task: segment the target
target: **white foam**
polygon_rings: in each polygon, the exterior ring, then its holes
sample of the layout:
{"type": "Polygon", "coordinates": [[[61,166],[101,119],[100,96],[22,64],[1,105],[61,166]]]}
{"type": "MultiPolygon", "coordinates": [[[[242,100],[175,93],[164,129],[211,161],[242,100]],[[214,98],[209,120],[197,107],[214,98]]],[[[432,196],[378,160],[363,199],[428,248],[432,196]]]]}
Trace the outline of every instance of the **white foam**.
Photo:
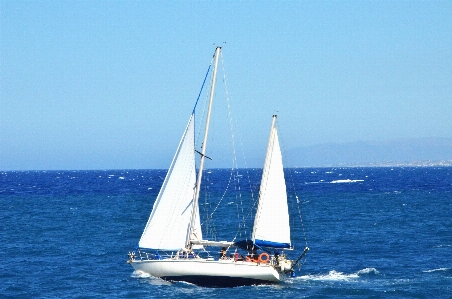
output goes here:
{"type": "Polygon", "coordinates": [[[171,285],[172,283],[168,281],[166,281],[160,278],[156,277],[153,276],[147,273],[137,270],[135,270],[130,277],[135,278],[145,279],[146,282],[152,285],[158,285],[156,286],[165,285],[171,285]]]}
{"type": "Polygon", "coordinates": [[[443,271],[447,271],[451,269],[447,268],[437,268],[439,269],[426,270],[422,272],[427,273],[429,273],[443,271]]]}
{"type": "Polygon", "coordinates": [[[147,278],[151,277],[151,275],[145,272],[139,270],[135,270],[132,274],[131,277],[136,278],[147,278]]]}
{"type": "Polygon", "coordinates": [[[368,274],[379,274],[378,270],[374,268],[366,268],[364,269],[360,270],[356,273],[359,275],[368,274]]]}
{"type": "Polygon", "coordinates": [[[379,272],[374,268],[365,268],[354,273],[348,274],[334,270],[330,270],[328,274],[320,274],[308,275],[300,276],[299,279],[307,280],[320,281],[353,281],[357,279],[361,276],[371,274],[378,274],[379,272]]]}
{"type": "Polygon", "coordinates": [[[332,183],[349,183],[362,182],[365,180],[357,180],[346,179],[342,180],[336,180],[329,182],[332,183]]]}
{"type": "Polygon", "coordinates": [[[350,274],[348,275],[341,272],[338,272],[334,270],[333,270],[326,274],[322,274],[308,275],[300,276],[299,278],[304,280],[323,281],[349,281],[350,279],[354,279],[358,278],[358,274],[350,274]]]}

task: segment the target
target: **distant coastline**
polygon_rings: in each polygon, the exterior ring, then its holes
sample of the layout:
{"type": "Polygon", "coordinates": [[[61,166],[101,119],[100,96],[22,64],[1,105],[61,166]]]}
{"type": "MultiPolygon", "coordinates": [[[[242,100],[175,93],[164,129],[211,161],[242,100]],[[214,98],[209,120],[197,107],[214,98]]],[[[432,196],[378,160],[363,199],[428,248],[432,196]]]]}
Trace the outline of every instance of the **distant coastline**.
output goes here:
{"type": "Polygon", "coordinates": [[[328,167],[345,167],[349,168],[358,167],[452,167],[452,160],[448,160],[434,161],[429,160],[425,161],[401,162],[390,161],[384,162],[363,163],[349,164],[335,164],[319,166],[310,166],[294,167],[297,168],[308,168],[323,167],[321,168],[328,167]]]}
{"type": "MultiPolygon", "coordinates": [[[[427,137],[425,138],[415,138],[384,141],[361,141],[341,143],[328,143],[295,148],[283,152],[283,158],[284,166],[288,168],[317,168],[340,167],[452,167],[452,138],[427,137]]],[[[37,167],[28,165],[29,169],[8,163],[8,159],[0,161],[0,171],[16,171],[45,170],[50,171],[54,170],[71,169],[62,159],[48,160],[48,165],[37,167]]],[[[129,165],[122,168],[115,163],[115,167],[102,167],[93,160],[80,156],[78,164],[79,167],[71,170],[105,170],[160,169],[164,170],[168,169],[149,165],[140,167],[129,165]]],[[[262,168],[263,157],[255,155],[247,158],[248,168],[262,168]]],[[[210,168],[214,169],[223,168],[229,168],[229,161],[210,168]]],[[[111,161],[112,166],[115,161],[111,161]]],[[[111,164],[107,162],[103,164],[111,164]]]]}
{"type": "Polygon", "coordinates": [[[362,141],[343,143],[331,143],[302,147],[290,150],[287,154],[289,159],[286,160],[288,166],[311,167],[407,167],[413,167],[430,166],[434,167],[445,166],[452,166],[452,138],[442,138],[430,137],[428,138],[417,138],[393,140],[381,142],[369,141],[362,141]]]}
{"type": "MultiPolygon", "coordinates": [[[[341,164],[302,166],[296,166],[288,165],[284,168],[348,168],[385,167],[428,167],[452,167],[452,160],[445,160],[443,161],[425,161],[403,162],[383,162],[369,163],[347,164],[341,164]]],[[[43,170],[45,169],[23,170],[4,170],[0,169],[0,174],[4,174],[10,172],[75,172],[80,171],[84,172],[97,171],[110,171],[114,172],[129,171],[139,171],[148,170],[163,171],[164,173],[169,169],[159,168],[131,168],[117,169],[113,168],[111,169],[51,169],[43,170]]],[[[220,167],[218,168],[208,168],[205,170],[230,169],[226,167],[220,167]]],[[[248,167],[248,169],[262,169],[262,167],[248,167]]],[[[238,169],[244,169],[243,167],[238,169]]]]}

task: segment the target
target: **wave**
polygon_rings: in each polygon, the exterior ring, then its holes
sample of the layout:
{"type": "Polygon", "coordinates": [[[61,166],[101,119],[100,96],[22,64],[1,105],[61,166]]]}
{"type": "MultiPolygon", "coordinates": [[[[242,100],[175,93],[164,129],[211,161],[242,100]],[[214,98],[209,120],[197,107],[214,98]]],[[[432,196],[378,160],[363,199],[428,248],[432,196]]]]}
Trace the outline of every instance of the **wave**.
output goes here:
{"type": "Polygon", "coordinates": [[[434,248],[439,248],[448,247],[452,247],[452,245],[446,244],[442,245],[444,244],[439,244],[441,245],[434,246],[434,248]]]}
{"type": "Polygon", "coordinates": [[[362,276],[373,275],[379,274],[378,270],[374,268],[366,268],[350,274],[348,274],[332,270],[327,274],[319,274],[299,276],[298,278],[301,279],[305,280],[322,281],[352,281],[357,279],[362,276]]]}
{"type": "Polygon", "coordinates": [[[364,180],[357,180],[346,179],[342,180],[334,180],[329,183],[351,183],[360,182],[364,182],[364,180]]]}
{"type": "Polygon", "coordinates": [[[443,271],[446,272],[452,269],[448,268],[437,268],[439,269],[426,270],[421,272],[428,273],[437,272],[441,272],[439,271],[443,272],[443,271]]]}
{"type": "Polygon", "coordinates": [[[305,181],[306,186],[308,184],[314,184],[325,183],[325,181],[323,180],[318,181],[306,182],[305,181]]]}

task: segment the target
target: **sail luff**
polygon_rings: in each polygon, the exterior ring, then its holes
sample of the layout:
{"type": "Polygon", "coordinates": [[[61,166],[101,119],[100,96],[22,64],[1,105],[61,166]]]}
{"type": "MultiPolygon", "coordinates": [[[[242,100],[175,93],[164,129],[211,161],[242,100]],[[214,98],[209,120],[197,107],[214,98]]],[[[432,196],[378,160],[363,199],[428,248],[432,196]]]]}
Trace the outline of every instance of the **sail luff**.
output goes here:
{"type": "Polygon", "coordinates": [[[261,200],[263,193],[264,188],[267,184],[269,167],[271,159],[271,155],[272,151],[274,135],[274,127],[276,118],[275,115],[272,118],[272,122],[270,130],[270,133],[267,146],[266,154],[263,171],[261,181],[259,193],[258,206],[255,218],[252,237],[253,241],[255,240],[256,231],[259,226],[261,211],[263,207],[261,200]]]}
{"type": "Polygon", "coordinates": [[[276,115],[274,114],[272,123],[264,166],[259,193],[259,201],[254,224],[252,239],[255,244],[261,246],[279,248],[290,248],[290,230],[286,188],[283,168],[281,151],[278,138],[277,130],[275,125],[276,115]]]}

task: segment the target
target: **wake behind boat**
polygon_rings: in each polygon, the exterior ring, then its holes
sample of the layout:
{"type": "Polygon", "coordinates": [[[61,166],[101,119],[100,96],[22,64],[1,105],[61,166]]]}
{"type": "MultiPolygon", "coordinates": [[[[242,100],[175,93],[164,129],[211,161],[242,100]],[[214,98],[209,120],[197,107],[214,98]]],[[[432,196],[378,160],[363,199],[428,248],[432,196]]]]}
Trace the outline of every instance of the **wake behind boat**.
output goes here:
{"type": "Polygon", "coordinates": [[[199,199],[207,147],[210,119],[219,59],[221,48],[217,46],[214,56],[214,66],[202,148],[200,152],[195,149],[194,108],[157,198],[136,250],[129,253],[128,263],[136,270],[170,281],[184,281],[203,286],[228,287],[246,285],[275,283],[294,275],[294,268],[309,249],[306,247],[301,255],[294,261],[287,258],[284,250],[292,250],[286,187],[284,176],[281,151],[275,122],[277,115],[273,116],[259,193],[258,205],[251,239],[240,241],[220,241],[204,240],[201,228],[199,208],[199,199]],[[200,155],[199,168],[196,175],[196,152],[200,155]],[[218,250],[211,251],[207,248],[222,248],[218,256],[218,250]]]}

